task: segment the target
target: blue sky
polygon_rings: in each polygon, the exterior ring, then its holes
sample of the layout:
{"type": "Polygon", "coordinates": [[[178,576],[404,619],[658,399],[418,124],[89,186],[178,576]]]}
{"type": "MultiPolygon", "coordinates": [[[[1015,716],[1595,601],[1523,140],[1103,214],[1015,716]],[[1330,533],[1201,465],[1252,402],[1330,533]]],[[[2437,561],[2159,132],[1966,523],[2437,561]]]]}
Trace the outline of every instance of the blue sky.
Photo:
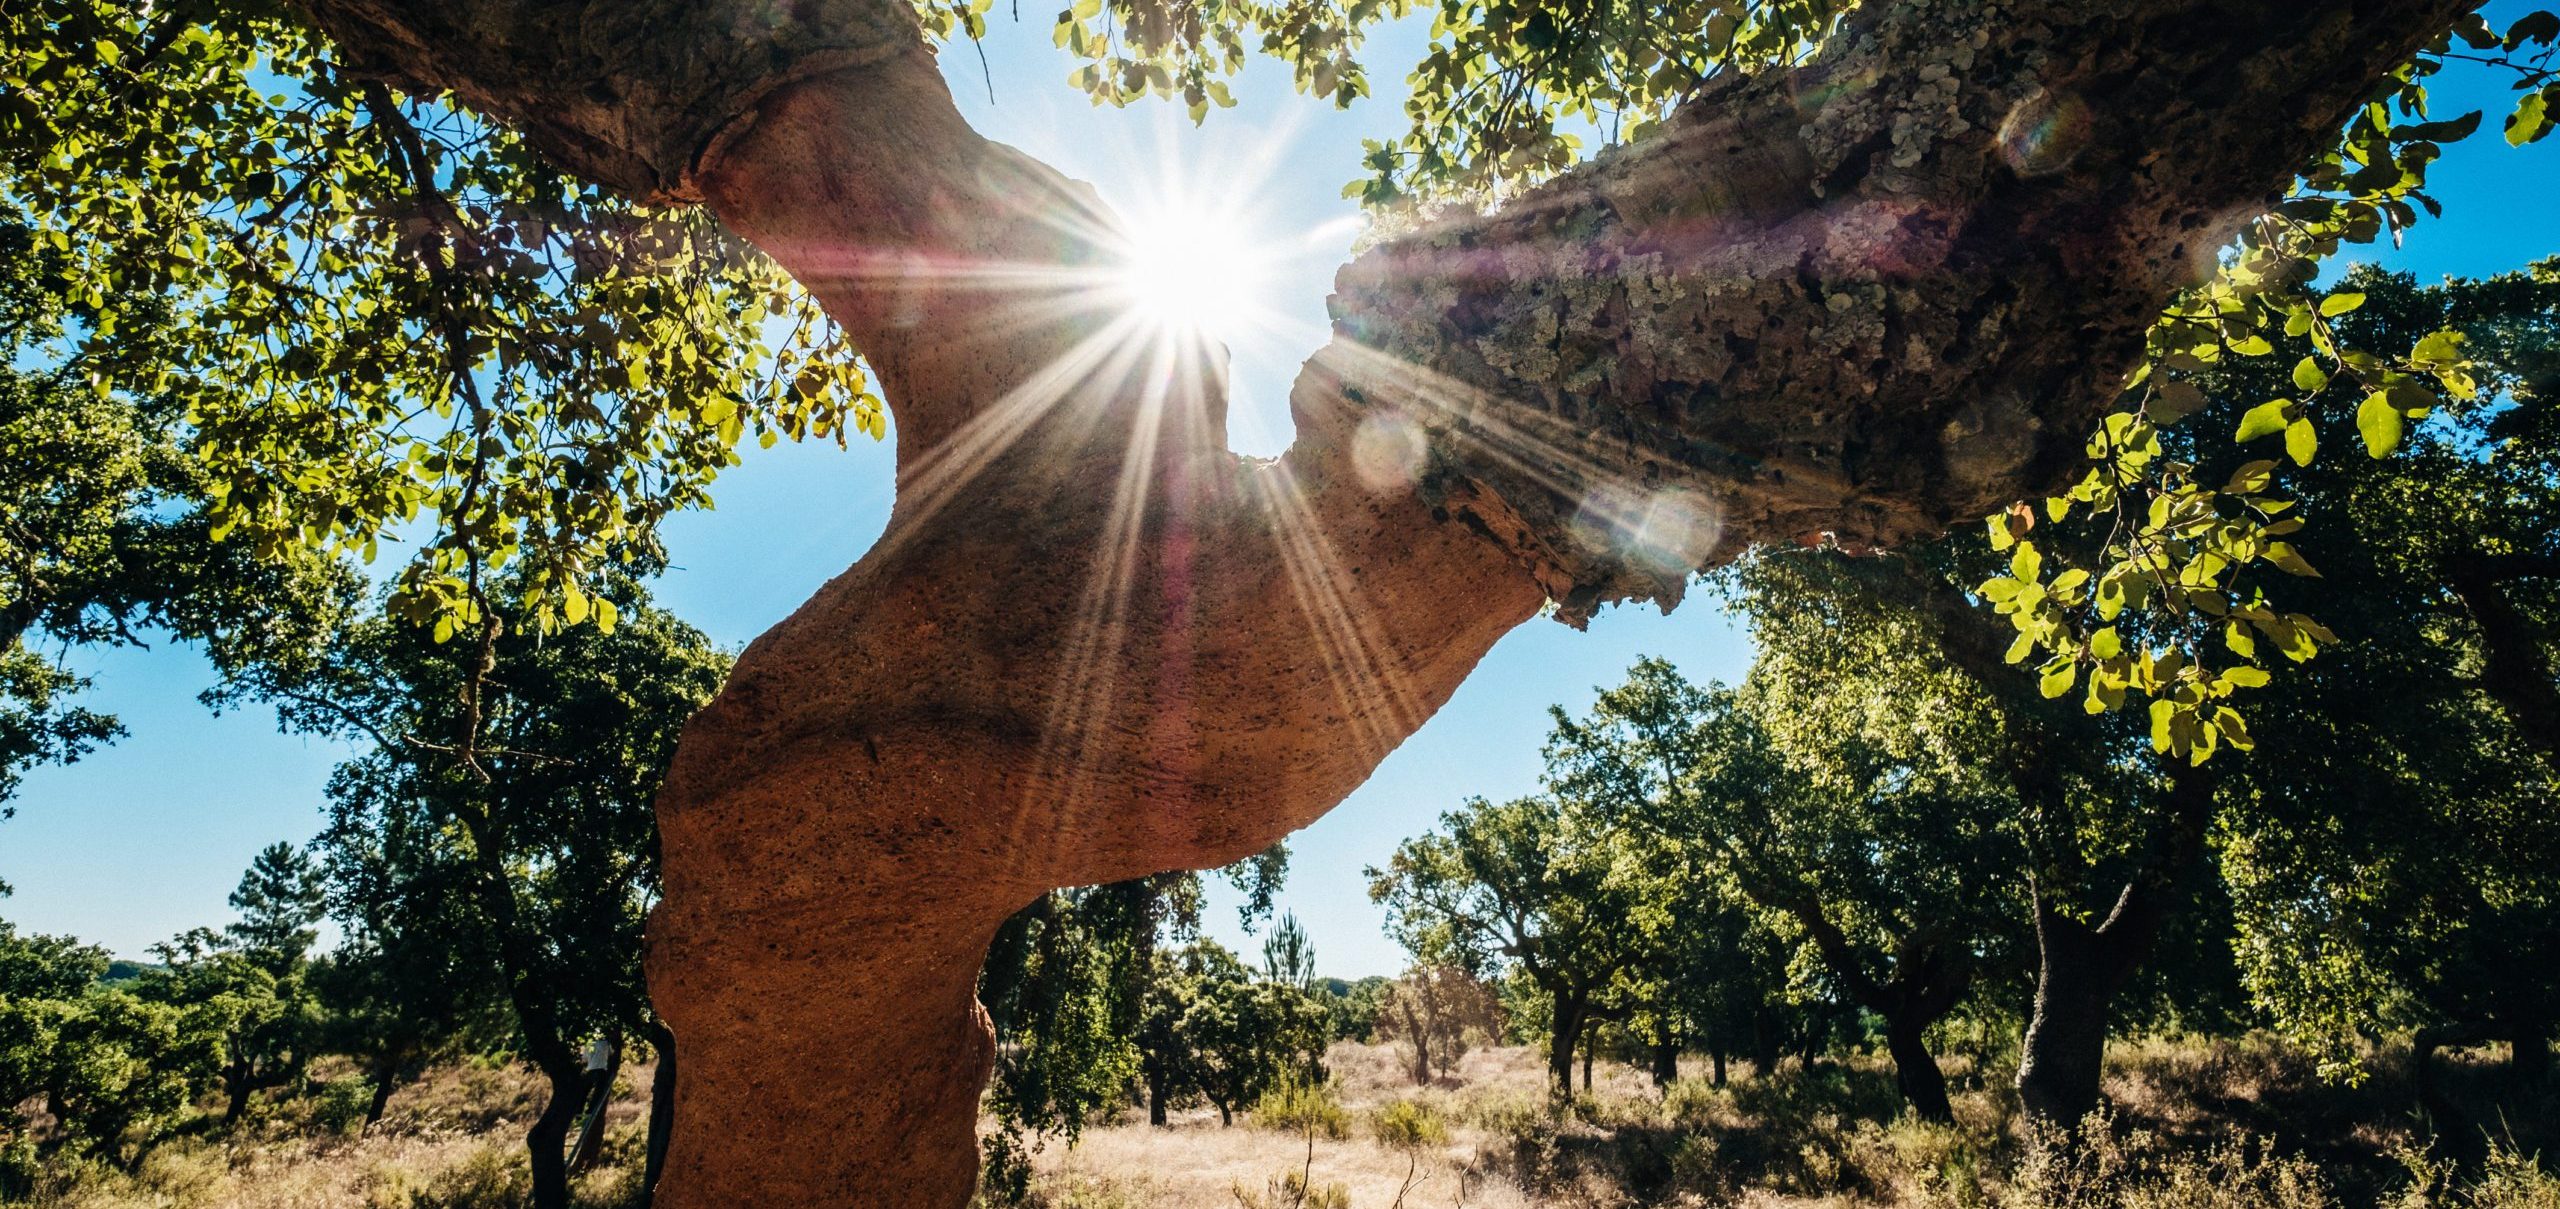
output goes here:
{"type": "MultiPolygon", "coordinates": [[[[314,834],[328,771],[349,752],[336,744],[280,735],[264,708],[214,718],[194,700],[212,674],[194,651],[166,644],[150,649],[76,653],[74,663],[98,678],[89,704],[121,715],[132,735],[73,767],[32,772],[0,833],[0,879],[15,886],[0,915],[37,931],[73,933],[131,956],[185,928],[227,921],[226,895],[257,848],[314,834]]],[[[1399,130],[1402,71],[1419,56],[1428,18],[1386,29],[1366,50],[1377,94],[1348,113],[1294,94],[1277,63],[1254,61],[1234,88],[1239,104],[1194,128],[1170,105],[1097,110],[1063,84],[1071,65],[1052,47],[1042,9],[1011,25],[1001,5],[980,61],[964,46],[944,60],[960,106],[980,129],[1090,183],[1123,211],[1141,211],[1168,188],[1241,205],[1271,260],[1263,300],[1276,322],[1235,350],[1234,444],[1269,454],[1287,443],[1284,395],[1298,363],[1322,342],[1324,298],[1359,226],[1339,188],[1358,174],[1359,140],[1399,130]]],[[[1449,705],[1334,813],[1298,835],[1283,905],[1306,924],[1326,974],[1391,973],[1403,963],[1367,899],[1362,872],[1468,795],[1507,796],[1535,788],[1549,703],[1580,709],[1640,655],[1664,655],[1694,678],[1738,678],[1750,657],[1745,635],[1703,601],[1665,617],[1650,608],[1611,610],[1583,633],[1538,620],[1506,637],[1449,705]]],[[[675,567],[657,588],[661,601],[726,644],[743,644],[860,556],[886,524],[892,445],[857,440],[849,452],[821,445],[754,450],[716,485],[717,510],[675,518],[666,531],[675,567]]],[[[2510,95],[2497,80],[2450,73],[2435,88],[2438,117],[2486,107],[2483,134],[2453,150],[2432,174],[2447,217],[2371,257],[2424,276],[2494,273],[2560,251],[2560,226],[2537,220],[2560,194],[2560,138],[2517,152],[2496,135],[2510,95]]],[[[1230,892],[1218,890],[1208,922],[1220,939],[1243,944],[1230,892]]],[[[2525,6],[2494,4],[2493,22],[2525,6]]]]}

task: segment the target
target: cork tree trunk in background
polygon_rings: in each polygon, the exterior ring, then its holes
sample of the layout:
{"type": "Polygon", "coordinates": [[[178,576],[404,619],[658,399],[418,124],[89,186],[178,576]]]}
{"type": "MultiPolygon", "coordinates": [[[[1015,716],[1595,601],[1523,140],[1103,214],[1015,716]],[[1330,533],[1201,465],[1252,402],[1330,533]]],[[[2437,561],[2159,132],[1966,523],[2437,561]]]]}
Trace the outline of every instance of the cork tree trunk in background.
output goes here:
{"type": "Polygon", "coordinates": [[[1709,82],[1663,130],[1510,203],[1375,246],[1339,275],[1334,340],[1307,363],[1291,395],[1299,441],[1276,462],[1228,453],[1218,367],[1091,311],[988,285],[970,266],[1094,269],[1107,221],[1091,191],[972,131],[955,110],[905,0],[299,0],[356,69],[423,92],[450,90],[569,169],[621,190],[704,204],[811,288],[869,356],[899,423],[897,505],[878,547],[746,651],[724,693],[689,726],[660,805],[666,895],[651,924],[651,987],[682,1054],[661,1205],[959,1206],[973,1185],[975,1107],[992,1049],[972,981],[996,925],[1043,890],[1234,861],[1324,814],[1442,704],[1494,641],[1553,599],[1569,621],[1612,599],[1677,600],[1685,574],[1755,544],[1828,532],[1855,546],[1938,533],[2062,478],[2162,304],[2321,147],[2373,83],[2468,5],[2461,0],[1926,0],[1869,6],[1801,68],[1709,82]]]}

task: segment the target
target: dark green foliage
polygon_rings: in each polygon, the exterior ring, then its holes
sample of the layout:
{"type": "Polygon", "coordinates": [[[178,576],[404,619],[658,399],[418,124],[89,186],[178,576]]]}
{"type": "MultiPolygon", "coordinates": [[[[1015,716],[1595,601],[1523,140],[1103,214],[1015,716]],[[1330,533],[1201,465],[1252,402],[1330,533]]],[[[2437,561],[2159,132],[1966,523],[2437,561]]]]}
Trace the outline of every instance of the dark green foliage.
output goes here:
{"type": "Polygon", "coordinates": [[[1317,978],[1313,988],[1326,1004],[1331,1035],[1336,1039],[1366,1042],[1372,1039],[1385,993],[1392,980],[1374,975],[1354,981],[1328,977],[1317,978]]]}
{"type": "Polygon", "coordinates": [[[93,1157],[112,1162],[134,1161],[209,1080],[219,1055],[219,1040],[199,1014],[124,991],[94,985],[109,963],[103,951],[62,937],[24,935],[0,920],[0,1195],[21,1194],[45,1165],[59,1157],[93,1157]],[[52,1118],[53,1126],[39,1141],[17,1110],[30,1102],[52,1118]]]}
{"type": "Polygon", "coordinates": [[[1425,965],[1453,965],[1474,974],[1514,972],[1537,987],[1548,1014],[1549,1066],[1556,1096],[1569,1096],[1571,1061],[1586,1027],[1608,1011],[1611,985],[1643,950],[1643,911],[1666,904],[1665,896],[1647,893],[1652,876],[1626,833],[1560,796],[1538,795],[1498,804],[1478,798],[1441,817],[1444,831],[1405,841],[1384,869],[1370,868],[1371,896],[1387,908],[1390,933],[1425,965]]]}
{"type": "MultiPolygon", "coordinates": [[[[1151,1081],[1162,1071],[1161,1093],[1175,1103],[1197,1096],[1218,1109],[1223,1124],[1290,1077],[1312,1082],[1322,1079],[1321,1055],[1329,1037],[1325,1005],[1299,984],[1257,977],[1235,955],[1212,941],[1202,940],[1158,956],[1138,1036],[1151,1081]]],[[[1160,1094],[1151,1082],[1150,1095],[1160,1094]]]]}
{"type": "MultiPolygon", "coordinates": [[[[615,572],[604,576],[600,598],[615,601],[621,624],[544,632],[530,611],[483,630],[480,643],[445,643],[412,622],[377,613],[348,623],[315,659],[249,667],[224,689],[229,698],[273,701],[288,729],[333,734],[371,745],[331,778],[328,826],[316,843],[352,943],[324,978],[335,994],[384,1030],[360,1050],[382,1093],[463,1031],[480,1007],[474,988],[495,984],[509,1010],[508,1045],[551,1083],[551,1099],[529,1138],[538,1203],[566,1203],[561,1147],[585,1085],[581,1052],[590,1037],[620,1043],[653,1027],[641,970],[643,921],[658,880],[653,802],[683,722],[720,687],[729,659],[700,633],[655,607],[637,581],[615,572]]],[[[496,588],[516,598],[515,581],[500,580],[496,588]]]]}

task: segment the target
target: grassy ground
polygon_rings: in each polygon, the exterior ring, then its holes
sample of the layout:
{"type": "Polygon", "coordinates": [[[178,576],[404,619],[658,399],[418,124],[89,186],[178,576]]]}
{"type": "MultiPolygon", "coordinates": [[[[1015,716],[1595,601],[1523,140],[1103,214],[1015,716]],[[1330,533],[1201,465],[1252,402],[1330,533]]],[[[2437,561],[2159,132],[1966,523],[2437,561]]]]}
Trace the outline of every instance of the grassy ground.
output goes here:
{"type": "MultiPolygon", "coordinates": [[[[1516,1046],[1472,1052],[1452,1077],[1417,1088],[1386,1048],[1338,1044],[1327,1058],[1334,1082],[1221,1128],[1214,1111],[1193,1110],[1156,1129],[1134,1110],[1034,1155],[1033,1205],[1046,1209],[1618,1209],[1637,1205],[1904,1209],[2560,1209],[2560,1180],[2525,1155],[2560,1156],[2560,1087],[2513,1097],[2488,1053],[2453,1057],[2435,1116],[2417,1113],[2402,1054],[2378,1053],[2374,1078],[2352,1089],[2321,1083],[2305,1059],[2263,1041],[2147,1041],[2116,1046],[2106,1087],[2115,1116],[2074,1162],[2059,1162],[2023,1142],[2001,1070],[1950,1059],[1958,1122],[1934,1127],[1900,1117],[1888,1069],[1873,1057],[1827,1062],[1807,1073],[1790,1061],[1765,1080],[1739,1065],[1729,1086],[1715,1089],[1692,1066],[1666,1094],[1629,1067],[1600,1062],[1592,1090],[1560,1115],[1548,1112],[1538,1054],[1516,1046]]],[[[229,1139],[200,1130],[162,1144],[134,1172],[80,1171],[22,1205],[58,1209],[498,1209],[524,1201],[523,1127],[539,1104],[536,1082],[517,1069],[469,1064],[440,1070],[394,1098],[384,1121],[367,1130],[345,1120],[351,1097],[334,1093],[276,1103],[229,1139]]],[[[624,1071],[602,1161],[580,1181],[582,1209],[635,1206],[648,1069],[624,1071]]]]}
{"type": "Polygon", "coordinates": [[[2307,1059],[2263,1040],[2147,1041],[2118,1045],[2110,1055],[2110,1119],[2070,1163],[2027,1144],[2005,1079],[1950,1059],[1957,1123],[1940,1127],[1901,1117],[1888,1066],[1873,1057],[1827,1062],[1808,1073],[1787,1062],[1765,1080],[1738,1066],[1728,1087],[1711,1087],[1691,1062],[1667,1093],[1627,1066],[1600,1062],[1592,1089],[1561,1115],[1546,1112],[1543,1066],[1534,1051],[1509,1047],[1470,1053],[1455,1077],[1417,1088],[1386,1049],[1338,1044],[1328,1056],[1337,1120],[1315,1130],[1265,1114],[1222,1130],[1214,1113],[1196,1110],[1154,1129],[1135,1111],[1035,1157],[1034,1202],[1052,1209],[1331,1209],[1679,1206],[2087,1209],[2353,1209],[2360,1206],[2560,1209],[2560,1181],[2530,1157],[2560,1158],[2560,1090],[2502,1099],[2504,1073],[2481,1055],[2449,1061],[2437,1116],[2418,1114],[2402,1054],[2375,1054],[2375,1076],[2352,1089],[2321,1082],[2307,1059]],[[1418,1114],[1439,1123],[1441,1136],[1424,1146],[1393,1124],[1418,1114]]]}
{"type": "MultiPolygon", "coordinates": [[[[248,1124],[227,1139],[196,1130],[158,1145],[131,1173],[102,1168],[74,1171],[23,1204],[33,1209],[493,1209],[523,1204],[530,1188],[522,1143],[523,1130],[541,1106],[540,1080],[521,1068],[476,1063],[440,1069],[394,1096],[381,1123],[362,1128],[360,1099],[351,1104],[356,1120],[343,1119],[347,1100],[323,1094],[268,1105],[248,1124]]],[[[636,1204],[649,1067],[626,1067],[618,1081],[600,1161],[579,1180],[580,1209],[617,1209],[636,1204]]]]}

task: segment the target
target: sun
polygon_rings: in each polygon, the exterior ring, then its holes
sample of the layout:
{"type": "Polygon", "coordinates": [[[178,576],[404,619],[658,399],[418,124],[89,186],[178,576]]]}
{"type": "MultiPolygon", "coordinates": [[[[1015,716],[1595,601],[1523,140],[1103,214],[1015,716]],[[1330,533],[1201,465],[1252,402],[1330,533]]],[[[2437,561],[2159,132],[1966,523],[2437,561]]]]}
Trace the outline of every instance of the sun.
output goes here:
{"type": "Polygon", "coordinates": [[[1121,234],[1110,284],[1119,304],[1158,332],[1228,343],[1249,334],[1245,329],[1261,306],[1269,267],[1262,245],[1236,215],[1178,202],[1132,217],[1121,234]]]}

